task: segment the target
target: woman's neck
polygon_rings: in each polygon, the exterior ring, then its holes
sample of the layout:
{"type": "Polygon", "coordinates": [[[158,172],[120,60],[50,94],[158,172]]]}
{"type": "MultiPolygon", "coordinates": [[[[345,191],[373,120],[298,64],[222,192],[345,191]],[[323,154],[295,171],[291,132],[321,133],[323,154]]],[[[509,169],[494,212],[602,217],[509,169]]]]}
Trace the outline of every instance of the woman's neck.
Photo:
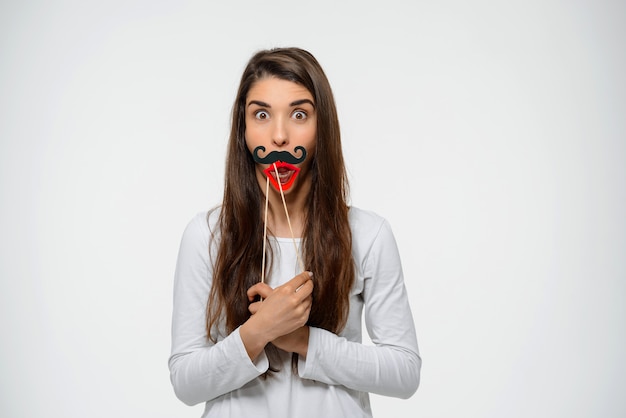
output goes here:
{"type": "Polygon", "coordinates": [[[307,178],[284,194],[284,202],[280,192],[272,188],[269,193],[269,201],[268,226],[276,237],[290,237],[298,238],[303,236],[305,226],[306,212],[306,202],[311,189],[310,179],[307,178]]]}
{"type": "Polygon", "coordinates": [[[276,237],[293,237],[297,238],[302,237],[304,229],[304,221],[305,217],[304,206],[304,199],[300,199],[296,196],[290,195],[285,196],[285,203],[284,205],[280,193],[271,193],[270,198],[268,212],[268,227],[276,237]]]}

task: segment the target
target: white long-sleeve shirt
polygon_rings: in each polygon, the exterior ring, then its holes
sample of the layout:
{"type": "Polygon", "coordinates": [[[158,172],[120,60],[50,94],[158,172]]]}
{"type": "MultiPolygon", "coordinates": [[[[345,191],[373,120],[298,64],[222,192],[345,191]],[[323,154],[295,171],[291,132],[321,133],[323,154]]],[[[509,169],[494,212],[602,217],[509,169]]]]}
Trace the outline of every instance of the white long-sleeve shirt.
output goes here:
{"type": "MultiPolygon", "coordinates": [[[[219,336],[216,344],[207,339],[205,327],[206,305],[212,281],[212,267],[209,255],[210,227],[214,228],[217,218],[217,210],[207,220],[206,212],[196,215],[187,226],[182,238],[175,275],[172,329],[172,347],[169,365],[173,387],[178,398],[190,405],[206,402],[203,418],[214,417],[303,418],[372,417],[368,392],[407,399],[416,391],[419,384],[421,363],[413,320],[403,279],[401,263],[394,236],[387,221],[374,213],[352,207],[348,214],[353,237],[353,254],[356,270],[355,282],[351,291],[349,316],[346,326],[338,335],[323,329],[311,327],[306,359],[299,358],[297,375],[291,371],[291,354],[280,351],[281,357],[280,371],[263,378],[270,365],[264,351],[252,362],[248,356],[237,329],[226,336],[219,336]],[[362,314],[371,340],[375,345],[362,344],[362,314]]],[[[291,238],[271,238],[275,257],[272,273],[266,280],[273,289],[299,274],[295,247],[291,238]]]]}

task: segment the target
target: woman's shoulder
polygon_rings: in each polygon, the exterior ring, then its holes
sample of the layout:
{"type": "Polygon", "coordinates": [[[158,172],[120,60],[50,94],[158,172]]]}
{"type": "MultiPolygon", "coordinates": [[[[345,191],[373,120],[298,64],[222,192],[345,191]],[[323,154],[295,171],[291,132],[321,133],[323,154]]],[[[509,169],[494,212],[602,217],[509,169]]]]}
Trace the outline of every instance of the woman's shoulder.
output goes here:
{"type": "Polygon", "coordinates": [[[362,271],[366,271],[368,260],[372,259],[372,254],[374,260],[389,249],[395,247],[395,239],[389,223],[386,218],[373,211],[352,207],[349,209],[349,220],[352,233],[352,244],[353,254],[356,264],[362,271]]]}
{"type": "Polygon", "coordinates": [[[351,206],[348,213],[350,225],[354,239],[369,241],[375,239],[380,233],[382,229],[392,233],[388,222],[386,218],[373,211],[351,206]]]}
{"type": "Polygon", "coordinates": [[[377,213],[373,211],[351,206],[348,214],[350,223],[353,230],[356,226],[359,229],[365,227],[365,228],[379,226],[386,223],[386,219],[377,213]]]}
{"type": "Polygon", "coordinates": [[[219,218],[220,206],[207,210],[199,211],[189,220],[185,229],[185,235],[194,235],[198,238],[202,238],[203,241],[208,241],[208,237],[213,234],[216,228],[219,218]]]}

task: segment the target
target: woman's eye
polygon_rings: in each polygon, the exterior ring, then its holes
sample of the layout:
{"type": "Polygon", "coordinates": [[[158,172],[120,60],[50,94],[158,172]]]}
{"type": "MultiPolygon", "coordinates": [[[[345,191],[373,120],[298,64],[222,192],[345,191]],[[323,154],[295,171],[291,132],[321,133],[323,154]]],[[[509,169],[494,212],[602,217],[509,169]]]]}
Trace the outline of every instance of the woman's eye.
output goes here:
{"type": "Polygon", "coordinates": [[[267,119],[269,116],[269,115],[266,111],[262,110],[256,111],[254,115],[256,119],[263,120],[267,119]]]}
{"type": "Polygon", "coordinates": [[[297,120],[305,120],[307,117],[307,113],[303,111],[295,111],[293,114],[293,118],[297,120]]]}

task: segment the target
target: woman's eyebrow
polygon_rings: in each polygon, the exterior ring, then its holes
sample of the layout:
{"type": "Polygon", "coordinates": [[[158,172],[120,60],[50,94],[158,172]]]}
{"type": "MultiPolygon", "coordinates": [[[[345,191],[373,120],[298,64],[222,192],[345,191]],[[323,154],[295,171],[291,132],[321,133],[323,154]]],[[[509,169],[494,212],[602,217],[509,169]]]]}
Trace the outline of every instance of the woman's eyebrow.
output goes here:
{"type": "MultiPolygon", "coordinates": [[[[292,107],[301,105],[307,103],[314,107],[315,109],[315,104],[309,99],[302,99],[291,102],[289,106],[292,107]]],[[[256,100],[251,100],[248,104],[247,106],[253,105],[253,104],[258,106],[267,108],[271,108],[271,105],[262,101],[256,100]]]]}
{"type": "Polygon", "coordinates": [[[291,103],[290,106],[298,106],[302,104],[308,103],[315,108],[315,104],[309,99],[300,99],[302,100],[297,100],[291,103]]]}
{"type": "Polygon", "coordinates": [[[248,106],[255,104],[261,107],[271,108],[271,106],[267,103],[261,101],[255,100],[251,100],[248,104],[248,106]]]}

